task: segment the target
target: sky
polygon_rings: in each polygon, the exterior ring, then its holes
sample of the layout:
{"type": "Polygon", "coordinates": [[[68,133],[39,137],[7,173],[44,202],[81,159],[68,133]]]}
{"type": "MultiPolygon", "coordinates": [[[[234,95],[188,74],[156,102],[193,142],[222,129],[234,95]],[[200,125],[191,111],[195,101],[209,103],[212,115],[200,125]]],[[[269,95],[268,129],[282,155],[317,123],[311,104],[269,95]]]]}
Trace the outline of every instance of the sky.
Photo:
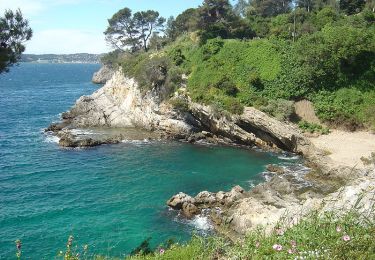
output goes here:
{"type": "Polygon", "coordinates": [[[192,7],[198,7],[204,0],[0,0],[0,15],[2,16],[7,8],[14,10],[20,8],[25,18],[29,20],[29,24],[33,30],[33,35],[32,40],[26,43],[26,49],[25,53],[32,54],[52,54],[91,53],[98,54],[107,52],[112,49],[106,44],[103,33],[107,27],[107,20],[115,13],[119,10],[125,7],[129,7],[134,12],[144,10],[156,10],[164,17],[176,16],[185,10],[192,7]]]}

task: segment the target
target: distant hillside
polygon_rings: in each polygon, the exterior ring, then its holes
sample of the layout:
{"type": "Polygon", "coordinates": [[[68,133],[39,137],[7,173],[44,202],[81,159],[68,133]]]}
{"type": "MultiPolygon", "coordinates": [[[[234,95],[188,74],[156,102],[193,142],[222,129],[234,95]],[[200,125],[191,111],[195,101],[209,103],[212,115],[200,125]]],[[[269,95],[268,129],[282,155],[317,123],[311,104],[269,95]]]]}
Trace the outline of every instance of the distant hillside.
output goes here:
{"type": "Polygon", "coordinates": [[[60,55],[56,54],[44,54],[40,55],[30,54],[23,54],[21,57],[21,62],[26,62],[47,63],[100,63],[100,59],[103,55],[101,54],[76,53],[78,54],[64,54],[60,55]]]}

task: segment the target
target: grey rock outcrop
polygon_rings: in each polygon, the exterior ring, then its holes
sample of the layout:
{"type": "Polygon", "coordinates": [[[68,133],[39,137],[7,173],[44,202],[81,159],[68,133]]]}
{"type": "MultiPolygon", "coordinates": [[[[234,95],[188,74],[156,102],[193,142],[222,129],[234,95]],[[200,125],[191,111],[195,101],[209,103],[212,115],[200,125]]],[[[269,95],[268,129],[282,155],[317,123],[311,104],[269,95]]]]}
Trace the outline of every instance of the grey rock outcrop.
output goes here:
{"type": "Polygon", "coordinates": [[[191,132],[192,126],[184,122],[173,110],[167,103],[161,103],[162,99],[157,91],[150,91],[145,94],[141,93],[136,82],[133,79],[125,78],[121,71],[117,71],[113,76],[109,82],[103,87],[90,96],[84,96],[79,99],[74,106],[65,116],[70,119],[70,124],[74,127],[89,127],[96,126],[119,127],[137,127],[149,130],[158,130],[177,134],[182,133],[186,135],[191,132]]]}
{"type": "Polygon", "coordinates": [[[272,147],[294,152],[302,152],[304,146],[311,144],[309,142],[297,129],[292,126],[277,120],[254,108],[246,107],[243,114],[239,115],[217,115],[211,107],[202,105],[195,103],[191,103],[190,107],[193,115],[200,121],[202,125],[208,129],[211,133],[228,138],[234,142],[247,145],[256,145],[260,147],[272,147]]]}
{"type": "Polygon", "coordinates": [[[184,193],[180,192],[167,201],[167,205],[174,209],[179,210],[181,210],[183,206],[183,204],[187,203],[188,204],[193,204],[195,203],[195,199],[188,195],[184,193]]]}
{"type": "Polygon", "coordinates": [[[200,213],[203,209],[219,207],[223,206],[227,207],[231,205],[236,201],[245,197],[245,192],[243,188],[239,186],[234,186],[230,192],[225,192],[221,191],[217,193],[213,193],[205,191],[201,192],[194,198],[184,193],[179,193],[173,196],[167,201],[167,205],[173,209],[180,210],[183,214],[189,218],[200,213]]]}
{"type": "Polygon", "coordinates": [[[215,143],[237,143],[249,145],[255,145],[266,148],[276,148],[299,152],[300,143],[306,142],[298,131],[290,126],[276,120],[262,112],[252,108],[246,108],[242,115],[237,116],[216,114],[211,107],[198,104],[191,101],[186,92],[181,94],[175,93],[176,98],[184,99],[187,103],[188,109],[182,112],[177,110],[166,100],[163,87],[146,91],[141,91],[134,79],[126,78],[120,69],[114,73],[112,77],[105,85],[90,96],[82,96],[69,111],[62,114],[63,122],[57,125],[51,125],[50,130],[58,132],[68,128],[107,127],[115,128],[130,127],[135,127],[162,133],[166,137],[178,139],[185,139],[189,142],[195,142],[203,139],[215,143]]]}
{"type": "Polygon", "coordinates": [[[113,68],[108,65],[103,65],[98,72],[95,72],[92,79],[92,82],[96,84],[104,84],[111,79],[115,71],[113,68]]]}

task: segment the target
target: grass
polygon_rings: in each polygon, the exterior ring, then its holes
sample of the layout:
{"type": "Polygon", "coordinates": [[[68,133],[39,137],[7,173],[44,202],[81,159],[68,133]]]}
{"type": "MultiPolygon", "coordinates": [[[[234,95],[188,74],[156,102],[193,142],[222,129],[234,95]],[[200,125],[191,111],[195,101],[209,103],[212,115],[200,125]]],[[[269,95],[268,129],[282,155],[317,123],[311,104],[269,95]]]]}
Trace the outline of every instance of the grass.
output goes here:
{"type": "Polygon", "coordinates": [[[282,224],[269,235],[263,229],[259,229],[248,234],[241,242],[231,243],[219,237],[206,239],[197,237],[194,237],[191,242],[186,245],[176,245],[162,253],[158,252],[145,256],[135,256],[127,258],[132,260],[163,259],[375,259],[375,241],[373,238],[375,234],[375,224],[374,220],[352,211],[340,217],[332,213],[326,213],[322,215],[314,213],[309,216],[296,225],[288,229],[282,224]]]}

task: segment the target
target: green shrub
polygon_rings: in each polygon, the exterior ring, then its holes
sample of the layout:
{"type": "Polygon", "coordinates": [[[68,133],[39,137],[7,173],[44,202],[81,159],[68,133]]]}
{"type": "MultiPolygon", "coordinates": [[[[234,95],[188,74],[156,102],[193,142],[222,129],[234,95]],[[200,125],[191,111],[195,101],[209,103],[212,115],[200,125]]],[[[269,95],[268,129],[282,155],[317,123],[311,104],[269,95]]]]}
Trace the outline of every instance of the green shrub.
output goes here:
{"type": "Polygon", "coordinates": [[[237,99],[233,98],[227,98],[226,100],[225,98],[223,105],[224,109],[233,114],[238,114],[238,115],[243,113],[244,109],[244,107],[237,99]]]}
{"type": "Polygon", "coordinates": [[[181,66],[186,59],[186,58],[182,52],[183,51],[179,48],[172,48],[167,54],[176,66],[181,66]]]}
{"type": "Polygon", "coordinates": [[[226,95],[231,96],[236,96],[236,95],[239,91],[238,89],[232,81],[225,76],[223,76],[223,78],[213,87],[215,87],[223,91],[226,95]]]}
{"type": "Polygon", "coordinates": [[[171,98],[169,101],[169,102],[173,107],[175,109],[180,112],[184,113],[189,111],[189,105],[187,100],[182,98],[171,98]]]}
{"type": "Polygon", "coordinates": [[[330,132],[329,129],[318,124],[314,123],[310,123],[306,121],[302,121],[298,123],[299,128],[302,129],[303,132],[316,133],[323,134],[327,134],[330,132]]]}
{"type": "Polygon", "coordinates": [[[142,66],[137,66],[135,73],[135,77],[140,86],[144,89],[148,88],[151,89],[155,87],[161,87],[165,82],[167,77],[168,71],[171,66],[170,62],[168,58],[164,56],[158,57],[160,56],[156,56],[151,58],[147,59],[143,62],[142,61],[142,66]]]}
{"type": "Polygon", "coordinates": [[[163,53],[138,53],[140,54],[128,55],[122,62],[122,67],[125,74],[129,77],[133,77],[137,82],[141,90],[145,91],[150,90],[154,88],[159,88],[163,87],[166,97],[179,87],[182,82],[182,69],[174,65],[170,58],[163,53]]]}
{"type": "Polygon", "coordinates": [[[213,38],[215,39],[208,40],[206,44],[203,45],[201,49],[202,51],[202,55],[203,61],[207,60],[213,56],[214,55],[218,53],[223,46],[224,45],[224,41],[220,38],[213,38]]]}
{"type": "Polygon", "coordinates": [[[282,99],[280,99],[274,100],[272,99],[268,101],[266,106],[261,106],[260,109],[261,110],[266,113],[273,116],[279,120],[282,121],[290,120],[295,111],[294,108],[294,103],[295,102],[282,99]]]}
{"type": "Polygon", "coordinates": [[[121,55],[124,54],[123,52],[119,50],[114,50],[116,51],[112,51],[108,53],[107,53],[100,58],[102,59],[100,59],[103,64],[113,66],[117,66],[121,61],[121,55]]]}
{"type": "Polygon", "coordinates": [[[318,117],[324,121],[336,126],[341,126],[351,130],[355,130],[365,125],[370,127],[375,125],[374,107],[375,101],[375,91],[369,91],[365,92],[354,88],[343,88],[333,92],[325,91],[318,92],[314,97],[314,104],[316,111],[318,117]]]}

